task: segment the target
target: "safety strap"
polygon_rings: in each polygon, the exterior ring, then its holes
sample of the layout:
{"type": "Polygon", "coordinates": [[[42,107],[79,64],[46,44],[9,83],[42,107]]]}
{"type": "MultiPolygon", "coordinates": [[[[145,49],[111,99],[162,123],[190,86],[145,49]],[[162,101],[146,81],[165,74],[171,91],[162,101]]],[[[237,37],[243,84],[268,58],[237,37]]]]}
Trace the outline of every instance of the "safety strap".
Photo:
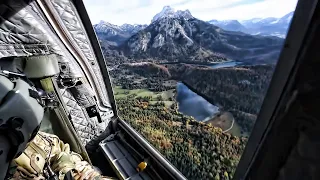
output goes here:
{"type": "Polygon", "coordinates": [[[97,108],[96,101],[94,94],[88,84],[82,82],[81,79],[77,78],[70,78],[66,79],[60,79],[60,85],[68,89],[73,96],[77,102],[79,106],[86,110],[86,112],[89,118],[97,117],[99,123],[103,122],[102,121],[101,117],[97,108]]]}

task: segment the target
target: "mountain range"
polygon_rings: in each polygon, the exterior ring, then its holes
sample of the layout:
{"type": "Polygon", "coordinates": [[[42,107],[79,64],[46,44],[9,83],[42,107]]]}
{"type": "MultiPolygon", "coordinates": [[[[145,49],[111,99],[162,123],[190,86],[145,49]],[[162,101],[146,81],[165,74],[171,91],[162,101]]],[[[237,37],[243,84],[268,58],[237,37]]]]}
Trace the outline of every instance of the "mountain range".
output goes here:
{"type": "Polygon", "coordinates": [[[147,27],[147,25],[141,25],[137,24],[133,25],[129,24],[124,24],[120,26],[109,23],[104,21],[101,21],[97,24],[96,24],[93,26],[100,40],[101,41],[102,41],[111,45],[119,45],[129,38],[134,34],[143,29],[147,27]]]}
{"type": "MultiPolygon", "coordinates": [[[[102,21],[94,27],[103,47],[110,56],[120,55],[134,60],[143,59],[156,59],[165,61],[202,62],[215,62],[229,60],[239,60],[252,63],[275,63],[282,47],[283,39],[281,38],[270,36],[252,35],[241,32],[246,30],[250,27],[254,28],[258,24],[263,22],[262,18],[249,21],[244,21],[240,22],[235,20],[222,22],[214,20],[207,22],[194,18],[188,10],[182,11],[176,11],[169,6],[165,6],[162,11],[154,16],[150,25],[130,25],[126,24],[121,26],[113,25],[109,23],[102,21]],[[233,31],[229,30],[234,26],[239,26],[233,31]],[[109,49],[112,49],[112,53],[110,53],[109,49]]],[[[287,21],[281,18],[274,24],[289,24],[290,17],[287,17],[287,21]]],[[[281,28],[288,28],[286,26],[281,28]]],[[[270,22],[275,22],[276,20],[270,22]]]]}
{"type": "Polygon", "coordinates": [[[283,38],[286,36],[288,28],[293,16],[293,12],[291,12],[280,18],[268,17],[270,18],[255,18],[247,20],[237,21],[239,20],[225,20],[221,21],[217,20],[213,20],[207,21],[210,23],[222,28],[223,29],[231,31],[239,31],[253,35],[276,36],[283,38]]]}

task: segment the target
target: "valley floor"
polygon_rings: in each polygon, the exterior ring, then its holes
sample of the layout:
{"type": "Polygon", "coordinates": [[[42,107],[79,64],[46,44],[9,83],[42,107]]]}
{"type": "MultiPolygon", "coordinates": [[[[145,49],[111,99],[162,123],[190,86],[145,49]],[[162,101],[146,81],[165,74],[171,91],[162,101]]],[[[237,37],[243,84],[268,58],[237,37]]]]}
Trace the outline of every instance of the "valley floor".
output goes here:
{"type": "Polygon", "coordinates": [[[189,179],[231,179],[238,163],[255,120],[272,74],[273,67],[267,66],[249,66],[233,67],[217,69],[201,65],[189,64],[156,64],[149,62],[140,62],[138,63],[127,63],[109,68],[112,79],[114,93],[120,117],[127,122],[140,133],[155,147],[189,179]],[[178,82],[185,82],[188,91],[192,91],[196,95],[182,94],[182,98],[189,98],[190,110],[209,107],[208,111],[203,111],[204,113],[215,112],[214,114],[206,115],[205,119],[197,120],[180,112],[179,102],[180,91],[184,92],[186,89],[178,89],[178,82]],[[218,108],[217,113],[209,108],[218,108]]]}
{"type": "Polygon", "coordinates": [[[146,97],[150,97],[150,101],[148,101],[152,104],[155,104],[160,102],[164,102],[167,108],[168,107],[169,108],[171,106],[175,103],[176,103],[174,99],[175,98],[174,89],[169,90],[160,92],[154,92],[147,89],[132,89],[134,90],[123,89],[119,86],[114,86],[113,89],[116,100],[117,99],[123,98],[127,96],[141,97],[142,98],[146,97]]]}
{"type": "MultiPolygon", "coordinates": [[[[132,89],[134,90],[123,89],[119,86],[116,86],[113,88],[116,100],[119,99],[124,98],[128,96],[137,97],[143,98],[148,97],[150,98],[149,101],[150,104],[154,104],[163,102],[167,108],[173,107],[177,109],[179,109],[178,107],[179,103],[175,100],[176,94],[176,90],[174,89],[169,90],[160,92],[154,92],[147,89],[132,89]]],[[[240,136],[244,136],[247,134],[241,134],[241,131],[239,126],[230,112],[224,112],[216,114],[212,117],[208,117],[207,119],[203,121],[207,124],[211,124],[213,126],[221,128],[223,132],[232,134],[232,135],[240,137],[240,136]]]]}

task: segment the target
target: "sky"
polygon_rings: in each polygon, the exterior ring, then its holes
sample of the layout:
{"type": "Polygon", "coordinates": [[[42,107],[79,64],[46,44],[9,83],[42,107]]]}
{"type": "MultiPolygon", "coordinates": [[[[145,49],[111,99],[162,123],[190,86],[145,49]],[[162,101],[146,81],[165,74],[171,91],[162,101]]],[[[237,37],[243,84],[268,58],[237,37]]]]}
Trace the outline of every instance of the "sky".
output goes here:
{"type": "Polygon", "coordinates": [[[206,21],[214,19],[223,20],[228,20],[232,19],[243,20],[254,18],[281,17],[294,10],[296,6],[297,0],[83,0],[90,18],[93,24],[97,24],[102,20],[113,24],[120,25],[127,23],[130,24],[150,24],[153,16],[160,12],[164,6],[170,6],[176,10],[184,10],[189,9],[192,15],[197,18],[206,21]]]}

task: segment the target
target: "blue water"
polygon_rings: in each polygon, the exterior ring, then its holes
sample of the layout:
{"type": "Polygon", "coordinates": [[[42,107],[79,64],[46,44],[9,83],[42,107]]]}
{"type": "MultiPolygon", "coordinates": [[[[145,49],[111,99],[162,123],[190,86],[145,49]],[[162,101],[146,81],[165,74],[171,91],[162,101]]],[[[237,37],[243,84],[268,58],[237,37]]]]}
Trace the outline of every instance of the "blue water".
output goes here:
{"type": "Polygon", "coordinates": [[[228,67],[232,67],[242,64],[242,62],[232,61],[231,62],[227,62],[215,64],[210,66],[210,67],[215,68],[221,68],[228,67]]]}
{"type": "Polygon", "coordinates": [[[183,113],[184,115],[188,115],[194,117],[197,121],[202,121],[218,112],[219,111],[218,107],[213,105],[203,98],[191,90],[185,85],[184,84],[179,82],[178,84],[177,82],[177,96],[176,98],[178,102],[179,106],[179,112],[183,113]]]}
{"type": "MultiPolygon", "coordinates": [[[[191,90],[185,85],[183,83],[179,82],[176,87],[177,91],[177,95],[176,99],[179,105],[179,109],[178,109],[182,114],[187,115],[194,117],[197,121],[202,121],[209,117],[213,116],[215,113],[219,112],[219,108],[210,103],[202,97],[197,94],[191,90]]],[[[233,61],[231,62],[221,63],[210,66],[210,67],[215,68],[233,67],[238,65],[242,63],[240,62],[233,61]]]]}

